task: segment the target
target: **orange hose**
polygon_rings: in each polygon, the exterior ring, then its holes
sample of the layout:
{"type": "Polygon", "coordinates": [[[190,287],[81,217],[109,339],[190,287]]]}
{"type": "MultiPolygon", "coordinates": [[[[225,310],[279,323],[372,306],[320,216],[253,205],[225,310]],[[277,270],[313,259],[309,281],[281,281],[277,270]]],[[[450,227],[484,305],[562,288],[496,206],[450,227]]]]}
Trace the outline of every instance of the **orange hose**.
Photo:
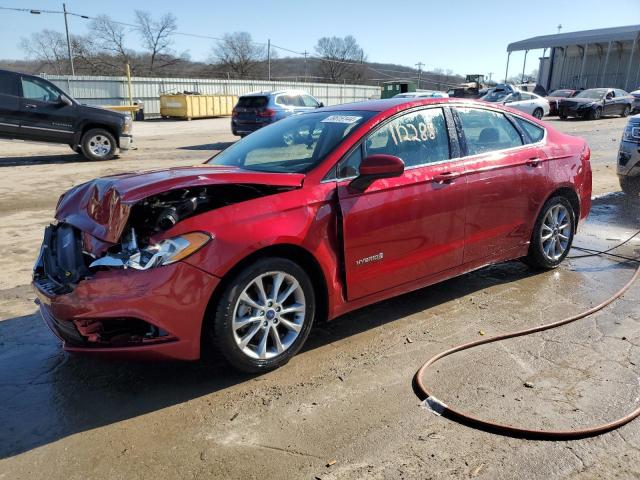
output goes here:
{"type": "Polygon", "coordinates": [[[623,417],[607,423],[581,429],[569,430],[541,430],[522,428],[481,419],[463,411],[454,408],[436,399],[424,383],[423,378],[426,370],[437,361],[454,353],[482,345],[552,329],[589,316],[601,310],[623,295],[640,276],[640,264],[630,280],[618,291],[611,297],[599,304],[583,312],[559,321],[527,329],[515,331],[459,345],[438,354],[429,359],[417,372],[414,378],[414,389],[419,397],[427,402],[433,410],[445,417],[471,427],[499,434],[523,438],[546,440],[567,440],[583,438],[598,435],[615,429],[627,423],[640,416],[640,405],[634,410],[623,417]]]}

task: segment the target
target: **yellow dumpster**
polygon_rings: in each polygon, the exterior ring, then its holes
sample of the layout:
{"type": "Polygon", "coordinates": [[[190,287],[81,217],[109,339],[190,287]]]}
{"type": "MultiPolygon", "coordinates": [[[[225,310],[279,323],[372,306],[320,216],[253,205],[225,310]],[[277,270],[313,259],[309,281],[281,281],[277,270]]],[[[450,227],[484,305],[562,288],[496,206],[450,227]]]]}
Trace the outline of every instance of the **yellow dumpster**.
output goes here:
{"type": "Polygon", "coordinates": [[[232,114],[232,110],[236,102],[237,97],[230,95],[178,94],[164,94],[160,96],[160,113],[163,118],[166,117],[181,118],[189,120],[193,118],[201,118],[223,116],[228,116],[232,114]]]}

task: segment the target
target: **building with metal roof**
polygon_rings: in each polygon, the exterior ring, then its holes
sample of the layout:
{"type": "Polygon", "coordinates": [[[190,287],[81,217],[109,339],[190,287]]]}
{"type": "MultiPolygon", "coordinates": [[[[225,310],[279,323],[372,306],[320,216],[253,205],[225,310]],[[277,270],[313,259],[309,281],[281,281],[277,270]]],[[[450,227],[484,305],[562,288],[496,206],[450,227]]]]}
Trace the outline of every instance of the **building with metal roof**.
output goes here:
{"type": "Polygon", "coordinates": [[[625,26],[539,36],[509,44],[507,48],[507,63],[505,81],[508,76],[511,52],[524,51],[523,78],[528,51],[543,49],[537,81],[548,90],[560,88],[579,88],[610,87],[619,88],[629,91],[640,88],[640,25],[625,26]]]}

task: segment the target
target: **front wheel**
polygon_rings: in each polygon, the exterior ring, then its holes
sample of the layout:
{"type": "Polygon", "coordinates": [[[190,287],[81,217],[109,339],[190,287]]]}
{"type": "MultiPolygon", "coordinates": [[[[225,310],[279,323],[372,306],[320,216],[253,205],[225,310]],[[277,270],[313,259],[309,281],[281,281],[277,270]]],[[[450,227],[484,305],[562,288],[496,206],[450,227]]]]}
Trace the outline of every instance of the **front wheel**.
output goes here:
{"type": "Polygon", "coordinates": [[[553,269],[560,265],[570,250],[575,232],[576,226],[575,213],[571,204],[565,197],[556,196],[550,199],[545,203],[537,219],[533,230],[528,254],[524,261],[533,267],[543,269],[553,269]]]}
{"type": "Polygon", "coordinates": [[[533,113],[533,117],[539,120],[543,118],[544,113],[542,108],[536,108],[533,113]]]}
{"type": "Polygon", "coordinates": [[[290,260],[282,258],[265,258],[258,261],[242,270],[232,279],[224,290],[217,305],[212,331],[208,332],[215,348],[220,351],[231,365],[240,370],[253,373],[272,370],[286,364],[301,348],[309,334],[315,315],[315,295],[312,283],[309,277],[299,265],[290,260]]]}
{"type": "Polygon", "coordinates": [[[117,144],[113,135],[106,130],[99,128],[95,129],[91,129],[84,134],[81,141],[81,147],[83,155],[90,160],[110,160],[114,158],[117,150],[117,144]]]}
{"type": "Polygon", "coordinates": [[[560,114],[559,117],[560,120],[565,120],[569,117],[566,115],[560,114]]]}
{"type": "Polygon", "coordinates": [[[619,180],[622,191],[627,195],[636,196],[640,194],[640,177],[632,177],[620,176],[619,180]]]}
{"type": "Polygon", "coordinates": [[[601,118],[602,114],[602,109],[598,107],[599,108],[596,108],[590,112],[589,116],[591,120],[597,120],[601,118]]]}
{"type": "Polygon", "coordinates": [[[631,110],[629,106],[627,104],[624,109],[621,115],[623,118],[628,116],[629,115],[631,110]]]}

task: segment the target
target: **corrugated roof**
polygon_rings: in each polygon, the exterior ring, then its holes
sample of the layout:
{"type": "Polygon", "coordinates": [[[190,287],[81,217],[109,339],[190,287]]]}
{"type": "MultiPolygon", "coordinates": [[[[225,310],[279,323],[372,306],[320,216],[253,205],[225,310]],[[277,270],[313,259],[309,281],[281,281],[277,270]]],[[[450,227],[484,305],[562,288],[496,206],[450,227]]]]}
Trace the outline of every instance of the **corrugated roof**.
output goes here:
{"type": "Polygon", "coordinates": [[[633,41],[640,33],[640,25],[631,25],[629,26],[616,27],[581,31],[539,36],[509,44],[507,48],[508,52],[554,47],[561,47],[573,45],[583,45],[586,43],[605,43],[611,41],[633,41]]]}

